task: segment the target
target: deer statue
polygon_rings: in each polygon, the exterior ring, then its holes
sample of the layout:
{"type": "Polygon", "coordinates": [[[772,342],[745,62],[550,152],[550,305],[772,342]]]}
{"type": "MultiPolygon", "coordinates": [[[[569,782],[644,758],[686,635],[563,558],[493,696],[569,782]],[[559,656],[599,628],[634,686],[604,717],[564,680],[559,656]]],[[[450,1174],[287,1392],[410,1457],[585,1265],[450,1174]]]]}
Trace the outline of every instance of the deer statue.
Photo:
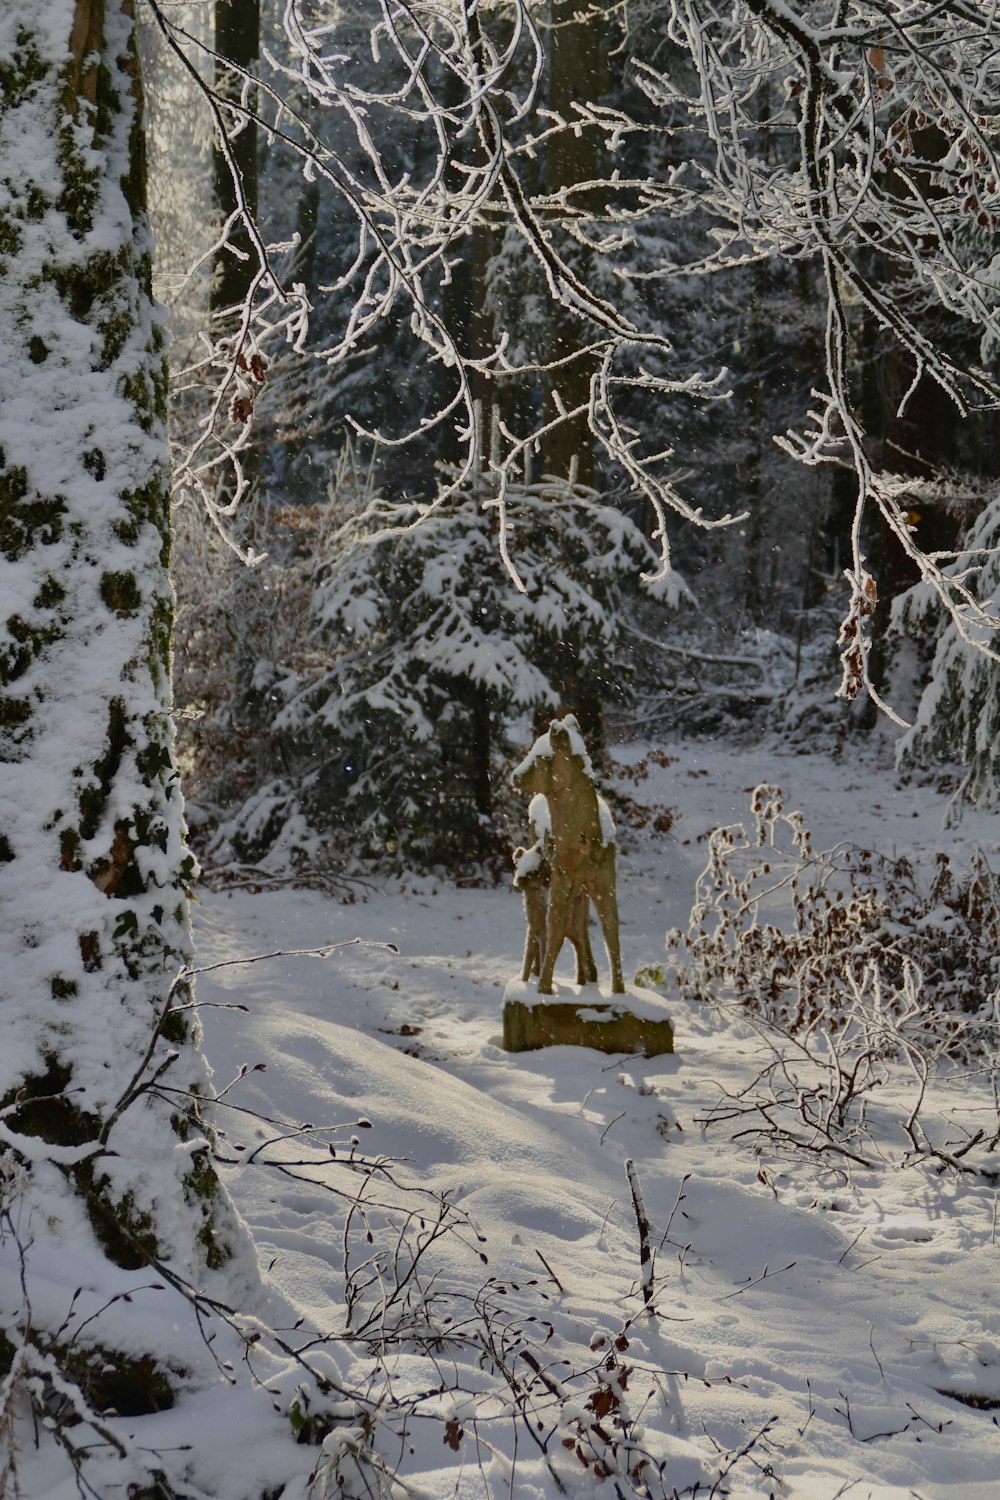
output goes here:
{"type": "MultiPolygon", "coordinates": [[[[544,953],[540,961],[538,993],[552,994],[553,969],[563,943],[568,936],[577,948],[578,978],[581,971],[580,931],[586,934],[588,903],[593,901],[602,929],[610,963],[612,993],[625,993],[621,961],[615,875],[616,856],[614,824],[608,807],[596,792],[591,764],[575,718],[571,715],[553,722],[512,774],[516,789],[546,799],[548,834],[522,857],[526,861],[539,845],[539,863],[547,856],[549,867],[549,895],[545,929],[544,953]]],[[[525,957],[525,977],[529,977],[532,915],[529,911],[529,939],[525,957]]],[[[533,914],[537,928],[539,907],[533,902],[533,914]]],[[[535,863],[531,860],[525,874],[530,876],[535,863]]]]}

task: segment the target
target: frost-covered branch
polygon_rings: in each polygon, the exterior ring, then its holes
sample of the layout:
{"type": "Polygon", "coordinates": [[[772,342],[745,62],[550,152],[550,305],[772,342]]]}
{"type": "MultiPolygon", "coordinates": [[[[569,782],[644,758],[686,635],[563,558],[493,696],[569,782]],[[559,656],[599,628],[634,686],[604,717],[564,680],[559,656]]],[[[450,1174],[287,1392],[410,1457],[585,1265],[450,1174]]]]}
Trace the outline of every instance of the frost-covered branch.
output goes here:
{"type": "MultiPolygon", "coordinates": [[[[853,593],[843,633],[843,696],[879,699],[868,656],[884,612],[866,616],[874,523],[948,611],[964,642],[989,654],[997,622],[944,553],[924,550],[909,523],[909,475],[885,467],[861,396],[862,334],[872,329],[904,371],[898,416],[934,386],[960,418],[1000,402],[1000,385],[979,340],[1000,344],[1000,316],[990,263],[1000,210],[993,110],[1000,70],[994,9],[948,0],[847,0],[838,8],[817,0],[670,0],[647,36],[626,16],[613,105],[587,82],[570,106],[555,107],[555,35],[523,0],[490,7],[393,1],[345,12],[285,0],[280,43],[265,50],[262,77],[235,69],[241,87],[223,100],[204,79],[217,60],[212,49],[155,0],[146,0],[169,47],[204,97],[219,140],[250,122],[295,168],[342,228],[329,287],[285,286],[260,228],[250,234],[254,288],[234,335],[192,364],[188,387],[209,385],[209,406],[181,468],[224,530],[228,516],[211,494],[221,469],[236,467],[236,496],[262,385],[253,360],[285,341],[343,376],[383,337],[406,341],[410,374],[407,403],[344,400],[338,422],[388,456],[407,448],[424,454],[420,500],[380,504],[381,535],[390,539],[487,477],[498,551],[516,588],[528,587],[516,553],[517,493],[568,444],[581,450],[557,477],[587,478],[592,458],[647,504],[661,578],[671,569],[668,522],[708,528],[741,519],[742,504],[713,518],[677,477],[671,433],[654,438],[635,417],[643,407],[672,414],[730,397],[727,371],[681,354],[660,303],[644,302],[638,291],[742,273],[751,265],[816,266],[827,319],[813,407],[775,441],[801,464],[851,469],[856,485],[848,571],[853,593]],[[455,288],[475,263],[474,307],[455,288]],[[555,172],[551,162],[575,152],[573,171],[555,172]],[[322,332],[308,340],[323,295],[322,332]]],[[[249,225],[232,161],[237,208],[209,255],[249,225]]],[[[616,24],[584,11],[557,24],[577,29],[616,24]]]]}
{"type": "Polygon", "coordinates": [[[907,523],[906,477],[878,470],[857,393],[856,329],[859,318],[868,318],[910,363],[912,379],[901,400],[900,415],[920,382],[933,382],[952,401],[957,415],[997,407],[1000,388],[992,371],[968,352],[977,338],[997,338],[998,306],[988,265],[1000,207],[993,121],[999,67],[995,8],[911,0],[854,0],[836,7],[812,2],[790,7],[778,0],[670,0],[669,33],[695,64],[696,86],[687,92],[674,83],[674,72],[640,64],[640,80],[650,99],[663,109],[681,107],[698,123],[712,147],[708,161],[699,165],[702,206],[718,217],[721,248],[711,261],[712,273],[756,255],[818,261],[823,270],[827,301],[824,386],[811,425],[778,441],[805,464],[835,463],[853,468],[857,486],[851,548],[852,601],[841,639],[845,647],[842,696],[876,695],[868,665],[870,577],[863,550],[869,513],[877,513],[917,574],[942,602],[962,638],[989,654],[996,622],[945,557],[923,552],[907,523]]]}

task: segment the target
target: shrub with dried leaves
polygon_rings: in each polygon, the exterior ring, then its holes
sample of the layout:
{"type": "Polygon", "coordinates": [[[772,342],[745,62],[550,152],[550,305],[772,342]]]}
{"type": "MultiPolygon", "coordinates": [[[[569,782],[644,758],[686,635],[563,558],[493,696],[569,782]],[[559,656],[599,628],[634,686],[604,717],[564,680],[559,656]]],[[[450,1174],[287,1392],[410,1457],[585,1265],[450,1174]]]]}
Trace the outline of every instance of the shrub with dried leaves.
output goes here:
{"type": "Polygon", "coordinates": [[[668,944],[683,989],[695,996],[733,998],[754,1013],[795,1034],[817,1027],[835,1034],[856,1017],[856,996],[874,966],[880,976],[881,1002],[891,1012],[912,1003],[912,970],[920,976],[921,1005],[953,1057],[972,1057],[993,1046],[995,998],[1000,987],[1000,887],[983,854],[977,854],[966,872],[956,871],[947,853],[937,852],[929,874],[905,857],[889,857],[847,842],[816,853],[802,813],[786,811],[780,787],[762,783],[751,794],[752,823],[718,828],[709,837],[707,863],[697,882],[687,933],[668,933],[668,944]]]}

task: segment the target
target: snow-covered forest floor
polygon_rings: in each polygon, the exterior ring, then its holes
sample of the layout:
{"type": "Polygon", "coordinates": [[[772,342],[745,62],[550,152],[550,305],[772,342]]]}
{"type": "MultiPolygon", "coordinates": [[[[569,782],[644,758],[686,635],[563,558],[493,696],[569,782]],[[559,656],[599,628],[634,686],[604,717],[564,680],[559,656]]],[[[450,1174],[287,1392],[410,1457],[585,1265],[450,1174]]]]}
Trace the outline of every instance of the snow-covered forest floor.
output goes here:
{"type": "MultiPolygon", "coordinates": [[[[346,946],[324,959],[288,957],[217,969],[199,978],[200,1000],[247,1005],[248,1010],[205,1009],[206,1048],[220,1089],[246,1064],[252,1071],[225,1097],[231,1103],[317,1130],[249,1156],[278,1130],[235,1111],[226,1125],[227,1184],[252,1230],[262,1265],[299,1309],[297,1337],[341,1333],[330,1347],[346,1383],[373,1389],[388,1370],[397,1404],[376,1440],[387,1465],[429,1500],[592,1494],[606,1469],[635,1469],[645,1454],[650,1491],[782,1496],[794,1500],[916,1496],[982,1500],[996,1495],[1000,1463],[1000,1254],[997,1181],[927,1162],[902,1166],[914,1076],[900,1065],[872,1096],[866,1158],[872,1165],[730,1138],[737,1125],[702,1123],[721,1096],[750,1086],[766,1060],[763,1040],[741,1019],[662,989],[676,1031],[676,1054],[647,1060],[564,1047],[513,1056],[500,1045],[504,986],[518,973],[524,933],[520,899],[511,888],[464,889],[424,878],[342,903],[294,889],[203,895],[196,925],[199,965],[359,939],[398,947],[346,946]],[[641,1300],[639,1235],[625,1161],[634,1161],[655,1252],[652,1314],[641,1300]],[[398,1162],[391,1179],[371,1178],[352,1216],[347,1207],[363,1179],[338,1165],[354,1151],[398,1162]],[[369,1340],[386,1308],[398,1335],[376,1360],[369,1340]],[[408,1243],[425,1247],[411,1276],[394,1204],[409,1212],[408,1243]],[[436,1236],[434,1199],[436,1193],[457,1207],[452,1229],[436,1236]],[[339,1124],[333,1161],[320,1127],[339,1124]],[[308,1164],[279,1170],[260,1165],[267,1156],[308,1164]],[[302,1179],[324,1179],[346,1198],[302,1179]]],[[[619,855],[619,891],[626,976],[664,959],[664,930],[685,924],[709,828],[747,818],[748,791],[764,779],[784,787],[787,807],[802,808],[820,849],[847,837],[892,854],[954,849],[960,868],[976,846],[997,866],[997,820],[976,814],[943,833],[944,796],[853,760],[681,742],[655,765],[640,744],[616,752],[625,767],[645,760],[649,776],[621,784],[631,797],[675,809],[671,831],[630,833],[619,855]]],[[[934,1082],[930,1107],[954,1140],[996,1120],[990,1088],[983,1074],[958,1069],[934,1082]]],[[[318,1493],[341,1494],[321,1449],[304,1447],[301,1485],[318,1462],[318,1493]]],[[[252,1445],[220,1461],[220,1494],[254,1463],[252,1445]]]]}

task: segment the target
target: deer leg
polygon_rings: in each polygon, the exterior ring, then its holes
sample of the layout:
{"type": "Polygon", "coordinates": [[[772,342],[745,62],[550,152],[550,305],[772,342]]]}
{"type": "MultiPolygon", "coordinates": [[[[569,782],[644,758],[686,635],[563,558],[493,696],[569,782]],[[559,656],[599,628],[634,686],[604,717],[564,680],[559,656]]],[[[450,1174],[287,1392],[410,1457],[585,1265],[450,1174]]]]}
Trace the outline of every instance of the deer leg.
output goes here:
{"type": "Polygon", "coordinates": [[[617,994],[625,993],[620,946],[618,913],[615,886],[614,864],[609,869],[601,874],[592,887],[591,892],[600,921],[611,969],[611,992],[617,994]]]}
{"type": "Polygon", "coordinates": [[[553,994],[552,981],[555,963],[566,936],[569,922],[572,893],[568,881],[553,872],[548,913],[545,950],[537,991],[542,994],[553,994]]]}
{"type": "Polygon", "coordinates": [[[533,972],[538,972],[538,950],[537,940],[529,928],[527,933],[521,975],[522,982],[528,982],[533,972]]]}
{"type": "Polygon", "coordinates": [[[570,940],[576,953],[576,983],[581,986],[597,981],[597,971],[589,939],[589,899],[586,890],[581,889],[574,899],[572,906],[570,929],[570,940]]]}
{"type": "Polygon", "coordinates": [[[544,889],[528,886],[524,886],[523,891],[527,929],[524,958],[522,969],[522,981],[527,982],[532,974],[540,973],[543,958],[547,915],[547,903],[544,889]]]}
{"type": "Polygon", "coordinates": [[[589,898],[585,893],[582,908],[582,931],[581,936],[588,983],[598,983],[598,971],[589,936],[589,915],[590,909],[589,898]]]}

